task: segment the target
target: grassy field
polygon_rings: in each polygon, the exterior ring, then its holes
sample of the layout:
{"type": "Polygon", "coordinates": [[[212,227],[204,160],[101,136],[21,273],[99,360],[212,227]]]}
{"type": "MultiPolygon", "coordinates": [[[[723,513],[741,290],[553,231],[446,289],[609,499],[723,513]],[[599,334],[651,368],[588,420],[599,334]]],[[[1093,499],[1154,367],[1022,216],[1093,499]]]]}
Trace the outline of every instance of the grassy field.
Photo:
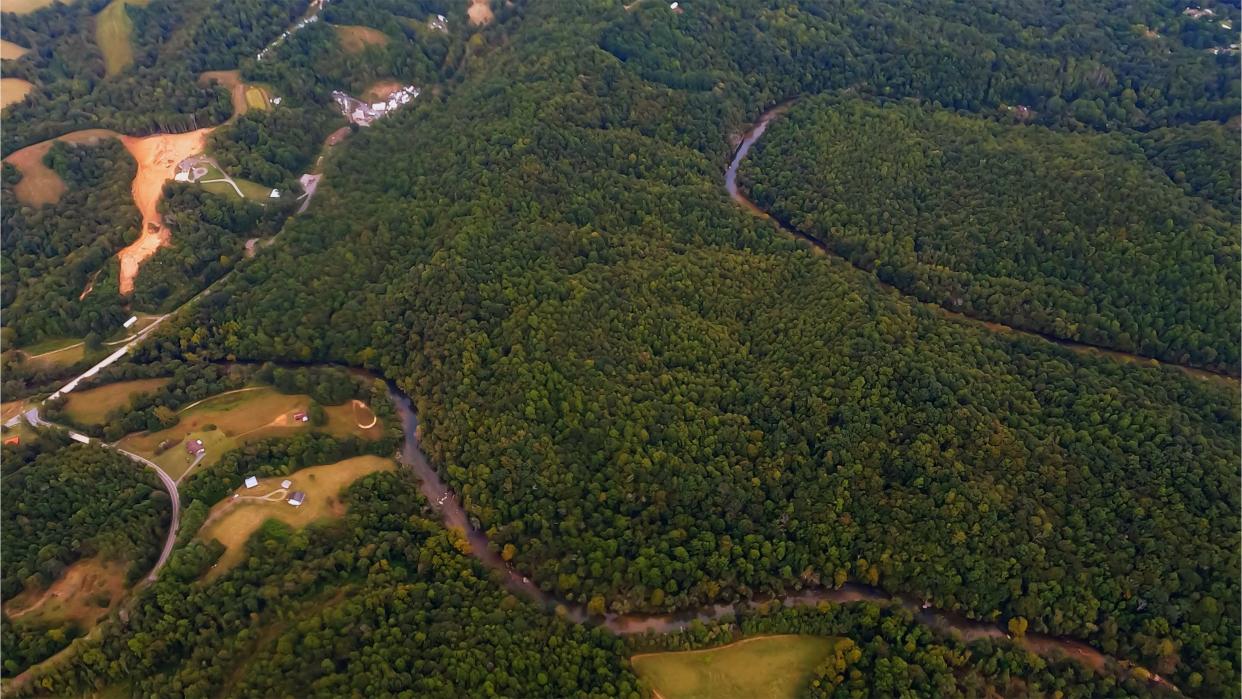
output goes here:
{"type": "Polygon", "coordinates": [[[132,22],[125,8],[127,0],[113,0],[96,15],[95,31],[97,44],[104,58],[106,73],[110,76],[118,74],[133,63],[133,51],[131,42],[132,22]]]}
{"type": "Polygon", "coordinates": [[[339,497],[342,490],[352,482],[372,472],[393,470],[396,466],[392,460],[374,456],[362,456],[331,464],[302,469],[288,476],[261,479],[254,489],[241,488],[213,508],[207,523],[197,535],[204,540],[218,539],[227,549],[208,576],[214,578],[234,566],[242,559],[246,541],[267,519],[276,519],[296,528],[301,528],[316,520],[344,515],[345,508],[339,497]],[[303,505],[295,508],[284,501],[293,491],[303,491],[308,495],[303,505]],[[280,484],[285,477],[293,482],[290,490],[281,489],[280,484]]]}
{"type": "Polygon", "coordinates": [[[29,13],[52,4],[52,0],[6,0],[3,5],[3,11],[19,14],[24,14],[29,13]]]}
{"type": "Polygon", "coordinates": [[[167,383],[169,378],[154,378],[119,382],[92,389],[70,393],[64,410],[72,420],[84,424],[103,424],[106,414],[115,408],[128,406],[134,396],[144,393],[150,393],[167,383]]]}
{"type": "Polygon", "coordinates": [[[5,40],[0,40],[0,59],[9,60],[18,58],[26,53],[27,49],[13,42],[5,40]]]}
{"type": "Polygon", "coordinates": [[[721,647],[697,651],[673,652],[636,655],[632,660],[636,672],[665,699],[793,699],[808,685],[815,666],[829,656],[834,646],[835,639],[811,636],[781,635],[756,637],[721,647]]]}
{"type": "Polygon", "coordinates": [[[269,96],[266,90],[259,86],[253,85],[247,85],[244,92],[246,102],[249,108],[259,110],[265,110],[269,109],[269,96]]]}
{"type": "Polygon", "coordinates": [[[8,440],[17,437],[22,443],[27,442],[37,436],[33,429],[23,420],[13,427],[9,428],[5,427],[0,427],[0,441],[8,440]]]}
{"type": "Polygon", "coordinates": [[[0,109],[21,101],[33,88],[33,84],[25,80],[14,78],[0,78],[0,109]]]}
{"type": "Polygon", "coordinates": [[[46,590],[24,591],[5,604],[6,612],[10,618],[23,622],[58,624],[73,620],[84,629],[89,629],[125,594],[125,573],[127,565],[123,562],[88,559],[73,564],[46,590]]]}
{"type": "Polygon", "coordinates": [[[70,344],[60,349],[37,352],[29,348],[22,349],[27,355],[26,366],[34,368],[41,368],[70,365],[82,360],[86,355],[85,346],[80,340],[69,340],[70,344]]]}
{"type": "Polygon", "coordinates": [[[369,27],[357,25],[333,25],[336,31],[342,47],[348,53],[354,54],[362,52],[367,46],[373,45],[383,46],[388,44],[389,40],[388,36],[379,30],[369,27]]]}
{"type": "Polygon", "coordinates": [[[244,196],[248,199],[255,200],[259,203],[264,203],[268,201],[271,188],[266,186],[246,179],[234,178],[234,180],[242,191],[244,196]]]}
{"type": "Polygon", "coordinates": [[[198,468],[204,468],[217,462],[225,452],[248,443],[271,437],[290,436],[300,431],[314,429],[337,435],[355,434],[372,439],[380,437],[381,429],[378,425],[366,430],[360,429],[353,410],[348,405],[325,408],[329,420],[325,425],[316,427],[293,420],[292,415],[308,408],[310,400],[307,395],[284,395],[268,387],[222,394],[183,410],[179,423],[171,428],[151,433],[137,433],[126,436],[118,443],[121,447],[146,457],[157,463],[174,478],[181,478],[194,461],[183,445],[194,438],[202,440],[207,453],[198,468]],[[160,442],[167,443],[167,449],[157,454],[160,442]]]}

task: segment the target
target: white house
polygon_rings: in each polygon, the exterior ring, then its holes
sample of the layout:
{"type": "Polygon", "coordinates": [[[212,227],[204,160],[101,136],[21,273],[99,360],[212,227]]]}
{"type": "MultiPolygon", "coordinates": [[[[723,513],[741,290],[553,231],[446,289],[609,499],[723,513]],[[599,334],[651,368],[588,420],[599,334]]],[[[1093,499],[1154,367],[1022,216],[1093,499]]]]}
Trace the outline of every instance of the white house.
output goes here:
{"type": "Polygon", "coordinates": [[[258,483],[258,478],[254,476],[250,476],[245,479],[244,484],[247,489],[251,489],[257,487],[258,483]]]}
{"type": "Polygon", "coordinates": [[[294,507],[300,507],[304,502],[306,495],[303,491],[298,491],[289,496],[287,503],[294,507]]]}
{"type": "Polygon", "coordinates": [[[134,325],[138,320],[136,316],[132,316],[123,323],[123,327],[127,329],[134,325]]]}

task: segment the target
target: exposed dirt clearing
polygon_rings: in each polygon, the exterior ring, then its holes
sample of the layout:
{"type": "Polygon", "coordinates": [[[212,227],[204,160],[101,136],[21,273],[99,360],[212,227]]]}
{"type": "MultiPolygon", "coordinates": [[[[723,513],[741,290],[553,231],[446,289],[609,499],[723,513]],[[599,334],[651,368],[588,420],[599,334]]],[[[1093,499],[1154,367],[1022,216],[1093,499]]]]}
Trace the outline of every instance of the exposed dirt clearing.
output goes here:
{"type": "Polygon", "coordinates": [[[7,614],[14,619],[31,616],[43,621],[75,621],[88,628],[124,595],[125,563],[113,561],[102,562],[97,559],[87,559],[76,563],[69,567],[62,576],[43,592],[25,591],[5,605],[7,614]]]}
{"type": "Polygon", "coordinates": [[[23,100],[28,93],[34,88],[33,84],[27,81],[16,78],[0,78],[0,109],[23,100]]]}
{"type": "Polygon", "coordinates": [[[351,54],[361,53],[367,46],[386,46],[389,42],[389,37],[381,31],[370,27],[358,25],[334,25],[341,45],[344,51],[351,54]]]}
{"type": "Polygon", "coordinates": [[[361,98],[366,101],[383,101],[393,94],[401,89],[404,85],[394,80],[382,80],[371,85],[363,92],[361,98]]]}
{"type": "Polygon", "coordinates": [[[468,12],[469,20],[472,25],[479,26],[485,25],[491,22],[494,16],[490,6],[489,0],[470,0],[471,3],[468,12]]]}
{"type": "Polygon", "coordinates": [[[143,226],[138,240],[119,252],[120,268],[119,290],[122,296],[132,293],[134,280],[141,264],[152,256],[161,247],[169,243],[171,233],[164,225],[157,208],[164,183],[174,177],[177,163],[186,158],[204,151],[207,136],[213,129],[205,128],[180,134],[162,134],[140,138],[124,136],[120,138],[138,163],[138,172],[131,187],[134,200],[143,217],[143,226]]]}
{"type": "Polygon", "coordinates": [[[13,42],[0,39],[0,59],[6,60],[10,60],[18,58],[26,53],[29,49],[23,47],[13,42]]]}

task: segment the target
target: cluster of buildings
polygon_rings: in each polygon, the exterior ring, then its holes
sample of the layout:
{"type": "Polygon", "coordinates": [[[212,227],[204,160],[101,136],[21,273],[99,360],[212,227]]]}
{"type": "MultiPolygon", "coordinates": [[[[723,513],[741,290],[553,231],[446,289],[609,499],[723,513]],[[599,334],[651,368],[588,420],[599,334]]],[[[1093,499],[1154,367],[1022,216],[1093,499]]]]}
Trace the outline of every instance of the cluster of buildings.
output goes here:
{"type": "Polygon", "coordinates": [[[341,111],[350,122],[362,126],[369,126],[372,122],[405,105],[412,101],[420,95],[420,89],[413,85],[406,85],[393,92],[382,102],[365,103],[341,91],[333,91],[332,96],[341,111]]]}
{"type": "Polygon", "coordinates": [[[428,21],[429,28],[435,31],[439,31],[444,33],[448,32],[447,18],[443,14],[438,14],[428,21]]]}
{"type": "MultiPolygon", "coordinates": [[[[294,491],[285,497],[285,502],[294,507],[300,507],[305,501],[307,496],[304,491],[294,491]]],[[[245,489],[252,489],[259,486],[258,478],[252,475],[247,477],[244,482],[245,489]]],[[[291,480],[286,479],[281,482],[281,489],[288,491],[293,485],[291,480]]]]}

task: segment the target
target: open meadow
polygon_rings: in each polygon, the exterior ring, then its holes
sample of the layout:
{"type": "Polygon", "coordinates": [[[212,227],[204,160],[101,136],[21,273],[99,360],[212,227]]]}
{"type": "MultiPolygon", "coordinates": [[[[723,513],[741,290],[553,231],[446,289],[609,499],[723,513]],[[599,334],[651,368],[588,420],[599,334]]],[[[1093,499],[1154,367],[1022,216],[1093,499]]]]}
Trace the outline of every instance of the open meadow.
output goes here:
{"type": "Polygon", "coordinates": [[[662,699],[793,699],[808,685],[815,667],[832,653],[836,639],[801,635],[756,636],[721,647],[702,650],[640,654],[631,658],[636,672],[650,684],[662,699]]]}

